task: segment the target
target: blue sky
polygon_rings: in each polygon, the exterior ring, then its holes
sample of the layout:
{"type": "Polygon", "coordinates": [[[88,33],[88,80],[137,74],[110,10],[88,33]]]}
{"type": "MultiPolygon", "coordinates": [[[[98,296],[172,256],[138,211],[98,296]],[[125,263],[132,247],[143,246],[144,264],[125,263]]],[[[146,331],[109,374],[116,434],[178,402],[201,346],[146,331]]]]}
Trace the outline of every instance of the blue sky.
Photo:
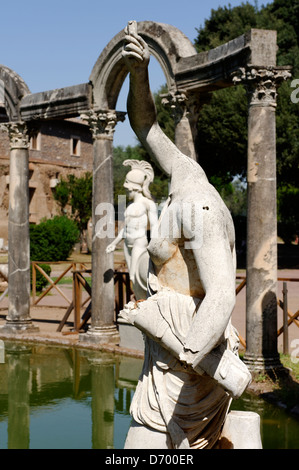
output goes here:
{"type": "MultiPolygon", "coordinates": [[[[1,17],[0,40],[1,48],[0,63],[15,70],[27,84],[32,93],[83,83],[88,81],[92,69],[98,57],[108,42],[132,19],[139,21],[148,20],[171,24],[179,29],[193,42],[197,35],[196,29],[204,25],[204,21],[210,17],[211,10],[229,4],[233,7],[241,4],[242,0],[187,0],[179,2],[175,0],[151,0],[147,1],[135,0],[53,0],[49,1],[37,0],[17,0],[11,1],[1,0],[1,17]]],[[[135,145],[136,141],[133,133],[130,129],[128,123],[118,123],[115,135],[115,145],[135,145]]],[[[150,71],[151,87],[154,92],[165,82],[163,73],[153,59],[150,71]]],[[[125,83],[119,97],[117,110],[126,111],[127,82],[125,83]]],[[[258,5],[269,3],[265,0],[258,5]]],[[[254,0],[248,2],[255,5],[254,0]]]]}

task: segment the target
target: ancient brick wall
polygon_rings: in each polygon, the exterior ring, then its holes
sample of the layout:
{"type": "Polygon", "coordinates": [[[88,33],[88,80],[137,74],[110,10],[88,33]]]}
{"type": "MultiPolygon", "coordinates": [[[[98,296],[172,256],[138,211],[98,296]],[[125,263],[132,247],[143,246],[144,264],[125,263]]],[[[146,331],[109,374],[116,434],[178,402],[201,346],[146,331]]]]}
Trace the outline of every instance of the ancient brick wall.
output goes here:
{"type": "MultiPolygon", "coordinates": [[[[92,139],[88,126],[80,124],[74,120],[37,122],[36,131],[30,145],[29,156],[29,165],[30,223],[39,223],[42,218],[49,218],[59,213],[58,207],[53,197],[56,182],[61,178],[66,178],[68,174],[73,174],[78,177],[83,176],[86,171],[92,171],[93,153],[92,139]]],[[[9,190],[9,140],[6,132],[0,131],[0,239],[4,240],[3,244],[7,246],[8,232],[7,228],[8,220],[9,190]]]]}
{"type": "Polygon", "coordinates": [[[58,120],[56,121],[50,121],[42,122],[37,129],[39,133],[37,145],[39,149],[37,150],[31,147],[30,152],[30,156],[31,160],[36,159],[41,159],[50,162],[67,165],[71,167],[81,168],[92,172],[92,138],[88,127],[71,120],[58,120]],[[77,144],[75,149],[73,144],[77,144]]]}

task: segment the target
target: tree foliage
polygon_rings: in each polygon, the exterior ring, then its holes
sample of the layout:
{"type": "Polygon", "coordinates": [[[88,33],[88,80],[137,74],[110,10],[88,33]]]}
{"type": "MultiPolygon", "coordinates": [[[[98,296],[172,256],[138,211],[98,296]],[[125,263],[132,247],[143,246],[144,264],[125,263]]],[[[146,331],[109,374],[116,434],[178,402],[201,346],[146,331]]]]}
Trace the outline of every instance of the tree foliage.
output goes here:
{"type": "MultiPolygon", "coordinates": [[[[232,184],[237,176],[245,181],[247,170],[247,129],[248,103],[245,88],[241,85],[219,90],[213,93],[210,103],[203,106],[198,121],[198,136],[196,144],[199,161],[211,182],[216,186],[235,218],[243,218],[246,211],[246,190],[243,186],[232,184]]],[[[247,2],[236,7],[226,6],[211,10],[210,18],[205,21],[204,25],[198,28],[195,46],[198,52],[209,50],[236,38],[253,28],[276,30],[278,47],[277,58],[277,65],[291,65],[293,78],[299,78],[299,0],[274,0],[265,6],[258,7],[247,2]]],[[[290,80],[281,85],[278,90],[276,117],[277,134],[276,139],[277,147],[278,221],[278,233],[286,241],[293,239],[298,230],[299,213],[296,209],[298,205],[299,155],[299,104],[292,103],[290,97],[293,90],[290,80]],[[294,208],[291,216],[290,207],[294,208]]],[[[127,170],[121,163],[127,158],[145,159],[151,161],[143,148],[139,146],[114,149],[115,194],[125,194],[122,186],[127,170]]],[[[169,138],[174,142],[174,123],[169,111],[161,103],[161,94],[167,93],[167,89],[164,85],[154,96],[157,109],[159,125],[169,138]]],[[[154,163],[155,181],[150,188],[158,201],[167,195],[168,181],[158,167],[154,163]]]]}
{"type": "MultiPolygon", "coordinates": [[[[237,174],[242,176],[246,176],[247,152],[247,100],[244,88],[240,84],[238,87],[225,89],[214,92],[210,104],[205,105],[201,113],[198,124],[198,152],[200,156],[200,163],[210,178],[216,176],[222,179],[224,186],[237,174]]],[[[236,7],[220,7],[216,10],[212,10],[210,18],[197,30],[198,34],[195,43],[198,52],[209,50],[237,37],[253,28],[276,30],[278,46],[277,65],[291,65],[293,77],[299,78],[299,0],[274,0],[273,2],[259,8],[246,2],[236,7]]],[[[286,242],[294,237],[298,228],[298,210],[292,217],[288,217],[289,209],[288,204],[295,205],[295,197],[299,176],[299,115],[298,110],[299,104],[292,103],[290,97],[292,90],[290,80],[281,85],[278,91],[277,109],[276,113],[277,139],[278,227],[279,234],[286,242]]]]}
{"type": "Polygon", "coordinates": [[[43,220],[38,224],[30,224],[30,257],[32,261],[46,261],[51,262],[67,260],[71,253],[75,244],[79,238],[79,231],[75,222],[65,216],[56,216],[51,219],[43,220]]]}
{"type": "MultiPolygon", "coordinates": [[[[36,275],[35,286],[36,292],[40,292],[48,285],[48,281],[44,275],[37,269],[36,270],[36,275]]],[[[39,264],[39,266],[49,277],[51,273],[51,266],[47,264],[39,264]]],[[[32,264],[30,267],[30,288],[32,289],[33,286],[32,281],[32,264]]]]}
{"type": "Polygon", "coordinates": [[[299,208],[299,188],[294,186],[290,184],[282,185],[278,188],[278,232],[281,237],[286,243],[291,243],[294,239],[294,234],[299,234],[298,206],[299,208]]]}
{"type": "Polygon", "coordinates": [[[224,184],[230,182],[237,174],[245,178],[247,166],[247,117],[248,109],[245,90],[241,85],[240,87],[219,90],[213,93],[211,101],[209,105],[204,105],[200,114],[198,123],[197,150],[199,157],[199,162],[204,169],[208,177],[217,176],[222,178],[224,184]]]}
{"type": "Polygon", "coordinates": [[[88,171],[83,177],[76,177],[73,175],[68,175],[67,179],[61,179],[55,189],[54,193],[54,197],[60,207],[62,215],[66,213],[66,205],[70,205],[71,209],[71,217],[76,223],[81,233],[87,228],[87,224],[91,217],[92,209],[92,174],[88,171]]]}

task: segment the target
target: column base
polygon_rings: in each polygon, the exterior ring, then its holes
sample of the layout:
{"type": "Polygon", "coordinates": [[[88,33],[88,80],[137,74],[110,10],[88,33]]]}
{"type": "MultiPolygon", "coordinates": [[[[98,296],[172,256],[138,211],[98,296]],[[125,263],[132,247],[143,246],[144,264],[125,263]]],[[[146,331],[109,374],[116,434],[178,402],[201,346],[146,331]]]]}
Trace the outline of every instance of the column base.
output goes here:
{"type": "Polygon", "coordinates": [[[115,344],[115,345],[120,343],[120,338],[119,333],[115,325],[106,325],[102,326],[91,327],[88,329],[86,333],[79,334],[79,342],[88,342],[98,344],[115,344]]]}
{"type": "Polygon", "coordinates": [[[250,372],[255,373],[261,373],[263,372],[268,373],[282,371],[285,369],[280,361],[279,354],[275,355],[271,357],[265,357],[260,355],[256,355],[249,353],[245,353],[243,360],[250,372]]]}
{"type": "Polygon", "coordinates": [[[2,327],[0,329],[1,332],[11,334],[31,333],[35,333],[40,331],[38,327],[34,326],[31,320],[19,321],[15,321],[7,320],[5,325],[2,327]]]}

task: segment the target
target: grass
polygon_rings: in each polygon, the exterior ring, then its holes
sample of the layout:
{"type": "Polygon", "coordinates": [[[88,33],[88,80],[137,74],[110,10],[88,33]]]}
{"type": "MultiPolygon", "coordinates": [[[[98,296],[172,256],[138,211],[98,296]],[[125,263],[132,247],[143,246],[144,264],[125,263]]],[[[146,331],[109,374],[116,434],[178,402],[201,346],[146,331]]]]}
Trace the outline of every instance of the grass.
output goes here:
{"type": "MultiPolygon", "coordinates": [[[[296,362],[289,354],[284,354],[280,353],[280,359],[283,366],[290,371],[293,377],[298,383],[299,385],[299,358],[296,358],[296,362]]],[[[254,378],[258,381],[262,381],[267,379],[267,375],[260,374],[254,378]]],[[[243,360],[244,355],[244,351],[243,350],[239,352],[239,357],[243,360]]]]}
{"type": "MultiPolygon", "coordinates": [[[[72,276],[68,276],[70,277],[64,277],[57,283],[56,284],[56,285],[67,284],[72,284],[73,280],[72,276]]],[[[53,277],[51,278],[54,283],[58,278],[59,277],[57,277],[53,277]]]]}
{"type": "MultiPolygon", "coordinates": [[[[65,284],[63,285],[68,285],[72,284],[73,280],[72,276],[68,276],[70,277],[64,277],[55,285],[65,284]]],[[[85,279],[90,286],[91,284],[91,279],[90,277],[86,277],[85,279]]],[[[54,283],[58,277],[53,277],[52,279],[54,283]]]]}
{"type": "Polygon", "coordinates": [[[290,355],[282,354],[281,353],[280,358],[283,365],[283,366],[290,370],[291,370],[292,374],[297,381],[299,382],[299,358],[296,358],[296,363],[295,360],[290,355]]]}
{"type": "Polygon", "coordinates": [[[282,405],[287,411],[292,411],[293,408],[298,406],[299,402],[299,360],[297,364],[290,355],[280,354],[280,359],[282,364],[286,370],[282,372],[276,373],[272,371],[268,373],[259,373],[253,374],[253,380],[252,385],[257,385],[252,388],[258,395],[266,400],[278,405],[282,405]]]}

